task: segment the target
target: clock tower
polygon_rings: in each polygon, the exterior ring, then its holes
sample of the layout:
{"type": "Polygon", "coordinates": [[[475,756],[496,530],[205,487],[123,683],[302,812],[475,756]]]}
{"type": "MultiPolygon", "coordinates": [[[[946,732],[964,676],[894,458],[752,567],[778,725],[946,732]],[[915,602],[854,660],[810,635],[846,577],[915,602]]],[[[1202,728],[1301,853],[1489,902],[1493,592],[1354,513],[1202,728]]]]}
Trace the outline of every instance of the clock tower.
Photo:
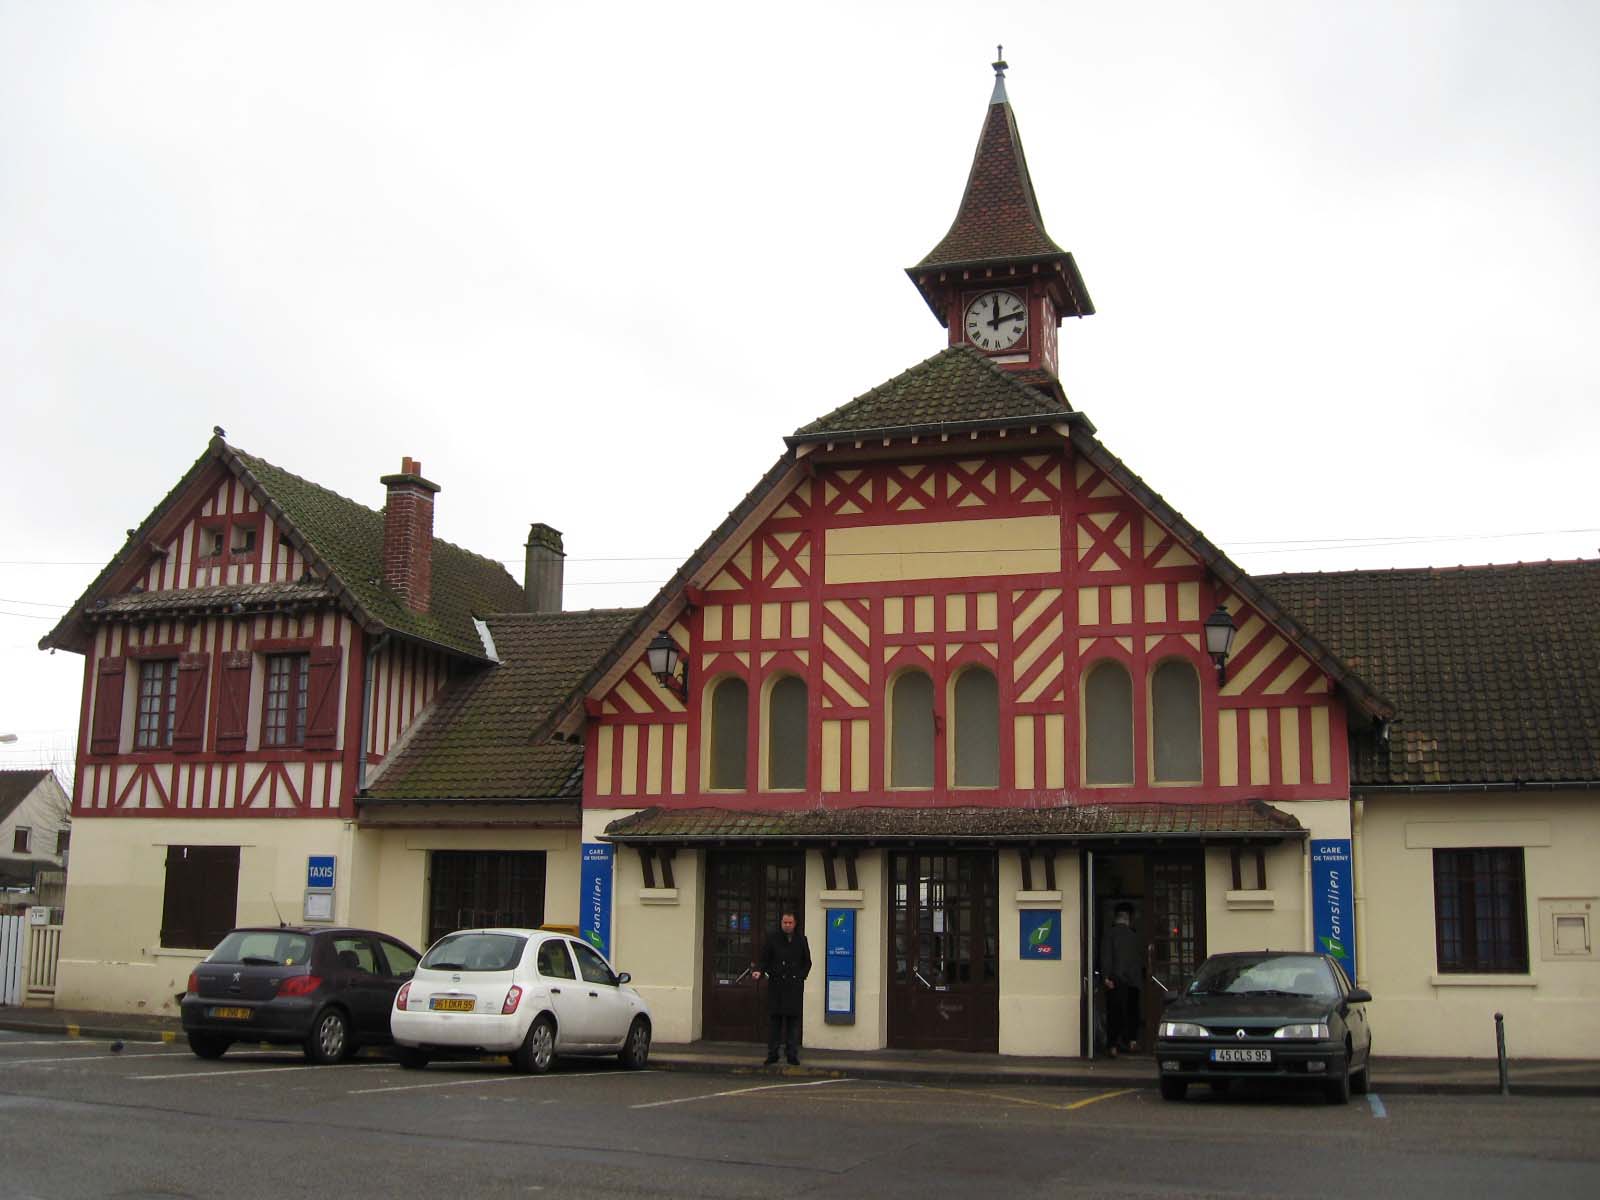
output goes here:
{"type": "Polygon", "coordinates": [[[1063,318],[1091,315],[1095,310],[1072,255],[1055,244],[1045,230],[1026,163],[1016,120],[1005,89],[1005,62],[1000,58],[993,65],[997,78],[958,214],[944,238],[908,274],[941,324],[948,328],[950,346],[967,345],[1038,386],[1059,392],[1057,331],[1063,318]]]}

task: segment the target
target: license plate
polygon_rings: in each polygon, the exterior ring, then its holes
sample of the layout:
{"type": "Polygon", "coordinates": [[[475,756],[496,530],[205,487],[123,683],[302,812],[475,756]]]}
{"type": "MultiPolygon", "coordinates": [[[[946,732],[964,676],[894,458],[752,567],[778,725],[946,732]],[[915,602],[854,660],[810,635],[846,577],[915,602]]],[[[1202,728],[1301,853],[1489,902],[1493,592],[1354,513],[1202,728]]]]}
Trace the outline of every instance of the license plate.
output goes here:
{"type": "Polygon", "coordinates": [[[1272,1062],[1270,1048],[1216,1048],[1211,1051],[1212,1062],[1251,1063],[1268,1063],[1272,1062]]]}
{"type": "Polygon", "coordinates": [[[208,1016],[215,1019],[246,1020],[250,1019],[252,1013],[249,1008],[241,1007],[213,1007],[208,1010],[208,1016]]]}
{"type": "Polygon", "coordinates": [[[430,1001],[430,1008],[436,1011],[459,1012],[471,1012],[474,1008],[474,999],[470,997],[459,998],[453,997],[432,997],[430,1001]]]}

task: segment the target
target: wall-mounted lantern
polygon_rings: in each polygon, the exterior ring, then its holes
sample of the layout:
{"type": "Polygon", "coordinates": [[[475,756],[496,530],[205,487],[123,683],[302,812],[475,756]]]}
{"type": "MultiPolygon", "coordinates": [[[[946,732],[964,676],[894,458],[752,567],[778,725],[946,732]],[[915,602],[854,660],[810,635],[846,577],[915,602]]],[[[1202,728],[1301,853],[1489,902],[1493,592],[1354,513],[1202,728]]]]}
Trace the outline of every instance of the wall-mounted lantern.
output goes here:
{"type": "Polygon", "coordinates": [[[656,635],[646,650],[648,666],[651,672],[662,685],[681,699],[687,700],[688,678],[688,665],[675,642],[665,630],[656,635]]]}
{"type": "Polygon", "coordinates": [[[1219,688],[1226,682],[1226,665],[1237,630],[1233,617],[1220,602],[1216,609],[1204,622],[1206,650],[1216,665],[1219,688]]]}

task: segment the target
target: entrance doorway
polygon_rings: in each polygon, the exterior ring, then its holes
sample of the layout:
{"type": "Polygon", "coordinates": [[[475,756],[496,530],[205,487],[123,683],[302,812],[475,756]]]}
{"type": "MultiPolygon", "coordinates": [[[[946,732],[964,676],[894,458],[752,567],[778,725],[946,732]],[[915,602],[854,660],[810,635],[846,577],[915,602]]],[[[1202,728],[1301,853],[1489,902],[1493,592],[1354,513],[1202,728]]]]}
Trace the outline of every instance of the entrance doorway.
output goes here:
{"type": "Polygon", "coordinates": [[[893,890],[891,921],[894,957],[889,983],[887,1040],[889,1047],[997,1052],[999,974],[996,855],[992,852],[904,852],[891,855],[893,890]]]}
{"type": "Polygon", "coordinates": [[[545,852],[484,852],[432,851],[430,869],[428,946],[447,933],[466,928],[501,927],[536,928],[544,922],[545,898],[545,852]]]}
{"type": "Polygon", "coordinates": [[[708,857],[702,1025],[702,1036],[708,1040],[765,1043],[768,1034],[765,986],[751,977],[759,964],[764,941],[784,911],[793,911],[803,933],[804,854],[793,852],[709,853],[708,857]]]}
{"type": "Polygon", "coordinates": [[[1181,992],[1192,979],[1205,955],[1205,905],[1203,857],[1199,850],[1143,854],[1088,854],[1091,865],[1084,878],[1093,888],[1092,967],[1089,989],[1093,999],[1090,1028],[1085,1044],[1102,1053],[1106,1040],[1106,991],[1101,976],[1107,934],[1113,924],[1117,907],[1124,902],[1132,907],[1132,923],[1143,950],[1144,972],[1140,990],[1140,1047],[1152,1048],[1166,994],[1181,992]]]}

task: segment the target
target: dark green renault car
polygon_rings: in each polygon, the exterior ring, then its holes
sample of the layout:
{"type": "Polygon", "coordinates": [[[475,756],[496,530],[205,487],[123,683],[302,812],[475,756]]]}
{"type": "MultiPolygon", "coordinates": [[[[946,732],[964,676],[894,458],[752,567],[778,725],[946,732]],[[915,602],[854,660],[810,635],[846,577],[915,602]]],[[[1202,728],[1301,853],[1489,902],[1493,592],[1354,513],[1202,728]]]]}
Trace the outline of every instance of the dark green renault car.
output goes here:
{"type": "Polygon", "coordinates": [[[1364,1006],[1372,997],[1366,990],[1353,987],[1339,964],[1325,954],[1265,951],[1214,955],[1205,960],[1189,987],[1164,1007],[1155,1050],[1163,1098],[1180,1101],[1191,1083],[1204,1083],[1220,1093],[1237,1080],[1275,1080],[1314,1085],[1333,1103],[1346,1103],[1351,1093],[1369,1090],[1371,1037],[1364,1006]]]}

